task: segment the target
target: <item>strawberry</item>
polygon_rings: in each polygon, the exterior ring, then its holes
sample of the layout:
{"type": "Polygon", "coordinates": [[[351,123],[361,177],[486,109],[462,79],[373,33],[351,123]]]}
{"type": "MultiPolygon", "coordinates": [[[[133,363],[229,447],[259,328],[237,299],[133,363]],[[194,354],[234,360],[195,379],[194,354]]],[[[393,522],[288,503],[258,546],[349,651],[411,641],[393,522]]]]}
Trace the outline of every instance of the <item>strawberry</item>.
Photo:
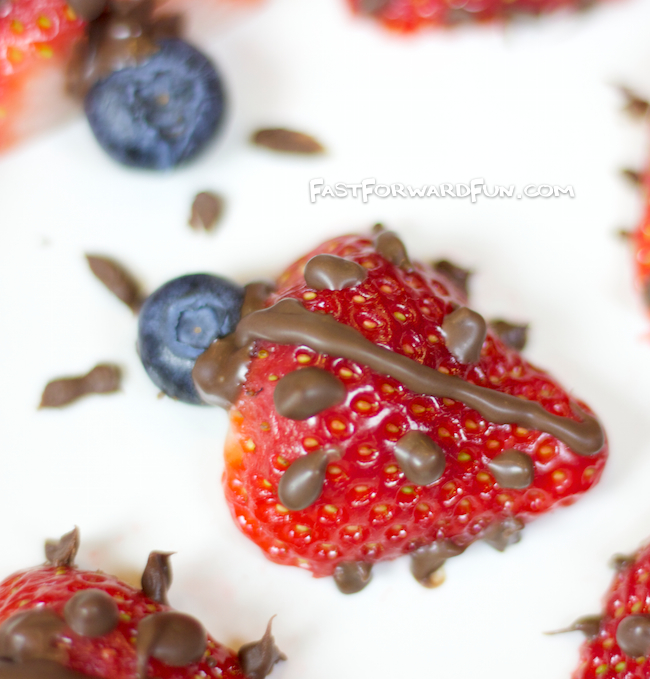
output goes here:
{"type": "Polygon", "coordinates": [[[262,679],[283,656],[276,648],[269,627],[261,641],[243,646],[238,655],[210,638],[200,623],[191,616],[175,612],[168,604],[166,594],[171,578],[168,553],[152,552],[142,577],[142,589],[137,589],[106,573],[80,570],[73,564],[78,545],[78,533],[76,529],[58,541],[46,543],[47,564],[16,573],[0,583],[0,677],[8,679],[94,679],[144,679],[155,676],[161,679],[194,679],[199,676],[226,679],[262,679]]]}
{"type": "Polygon", "coordinates": [[[279,277],[277,290],[267,299],[256,286],[258,312],[247,294],[236,332],[215,342],[196,362],[193,375],[198,392],[208,403],[234,403],[225,454],[224,492],[237,524],[274,562],[306,568],[315,576],[333,576],[342,591],[357,591],[368,581],[372,563],[410,553],[414,576],[428,587],[437,583],[442,562],[482,538],[500,550],[517,540],[523,525],[557,505],[567,506],[599,480],[608,453],[603,432],[584,404],[570,397],[551,377],[526,362],[491,330],[477,313],[467,310],[464,289],[432,268],[410,262],[397,236],[379,229],[373,238],[346,236],[329,241],[292,265],[279,277]]]}
{"type": "Polygon", "coordinates": [[[646,544],[634,556],[615,557],[614,562],[617,571],[609,591],[604,599],[604,610],[601,616],[590,616],[580,619],[569,628],[583,631],[588,636],[581,649],[580,664],[572,679],[648,679],[650,675],[650,664],[647,658],[650,652],[650,544],[646,544]]]}

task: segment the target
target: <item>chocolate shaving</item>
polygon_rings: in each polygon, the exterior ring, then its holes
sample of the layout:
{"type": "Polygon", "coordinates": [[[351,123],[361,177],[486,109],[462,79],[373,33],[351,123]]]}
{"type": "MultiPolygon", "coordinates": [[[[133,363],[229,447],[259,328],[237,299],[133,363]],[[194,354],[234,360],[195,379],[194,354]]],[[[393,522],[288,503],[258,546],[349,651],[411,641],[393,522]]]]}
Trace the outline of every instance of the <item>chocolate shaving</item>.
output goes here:
{"type": "Polygon", "coordinates": [[[490,322],[490,326],[502,342],[509,347],[518,351],[523,350],[526,345],[528,337],[528,324],[517,324],[502,320],[495,320],[490,322]]]}
{"type": "Polygon", "coordinates": [[[642,172],[637,171],[627,168],[621,170],[622,176],[626,179],[633,185],[637,187],[641,185],[643,181],[644,176],[642,172]]]}
{"type": "Polygon", "coordinates": [[[459,266],[458,266],[447,260],[444,259],[433,262],[433,267],[435,271],[445,277],[455,287],[466,296],[468,295],[468,282],[472,272],[459,266]]]}
{"type": "Polygon", "coordinates": [[[304,133],[282,128],[260,129],[252,135],[251,140],[253,144],[267,148],[276,151],[287,153],[303,154],[307,155],[324,153],[325,149],[315,138],[304,133]]]}
{"type": "Polygon", "coordinates": [[[191,209],[191,214],[188,222],[191,227],[198,231],[202,230],[208,232],[213,231],[222,216],[224,205],[224,201],[222,197],[217,194],[212,192],[205,191],[197,194],[193,202],[191,209]]]}
{"type": "Polygon", "coordinates": [[[79,377],[60,378],[49,382],[43,392],[39,408],[57,408],[65,406],[88,394],[101,394],[114,393],[120,389],[121,373],[117,366],[109,364],[101,364],[96,366],[86,375],[79,377]]]}
{"type": "Polygon", "coordinates": [[[125,304],[131,308],[135,314],[138,312],[146,296],[142,294],[140,286],[132,275],[121,265],[109,258],[100,256],[87,254],[86,258],[92,272],[105,286],[112,293],[125,304]]]}
{"type": "Polygon", "coordinates": [[[70,567],[74,566],[74,560],[79,547],[79,530],[76,526],[72,531],[64,535],[58,540],[47,540],[45,544],[45,554],[48,564],[57,567],[70,567]]]}
{"type": "Polygon", "coordinates": [[[626,100],[624,107],[625,112],[635,117],[644,117],[650,107],[650,103],[646,100],[640,97],[633,91],[627,87],[621,86],[619,90],[626,100]]]}
{"type": "Polygon", "coordinates": [[[286,656],[276,647],[274,638],[271,631],[273,616],[268,624],[264,635],[261,640],[243,645],[239,650],[238,655],[243,674],[249,679],[262,679],[271,673],[273,666],[278,662],[282,660],[286,660],[286,656]]]}
{"type": "Polygon", "coordinates": [[[167,597],[167,593],[172,581],[172,573],[169,558],[173,553],[152,551],[149,555],[146,567],[143,573],[141,581],[142,589],[144,594],[151,599],[163,605],[169,605],[167,597]]]}

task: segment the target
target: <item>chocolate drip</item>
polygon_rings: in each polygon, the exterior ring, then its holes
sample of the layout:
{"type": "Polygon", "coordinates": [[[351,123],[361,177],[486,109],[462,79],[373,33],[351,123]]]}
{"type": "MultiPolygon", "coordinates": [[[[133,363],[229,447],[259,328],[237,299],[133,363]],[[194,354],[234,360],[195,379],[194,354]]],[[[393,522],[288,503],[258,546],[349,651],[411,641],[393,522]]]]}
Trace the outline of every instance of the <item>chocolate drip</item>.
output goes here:
{"type": "Polygon", "coordinates": [[[522,351],[526,346],[528,335],[528,324],[515,324],[502,320],[495,320],[490,323],[491,327],[504,344],[517,351],[522,351]]]}
{"type": "Polygon", "coordinates": [[[443,318],[442,329],[446,339],[447,347],[454,357],[463,364],[474,363],[479,360],[481,349],[487,334],[487,324],[481,315],[465,307],[459,307],[443,318]]]}
{"type": "Polygon", "coordinates": [[[66,602],[63,612],[66,622],[73,631],[80,635],[93,638],[102,636],[109,633],[115,629],[119,622],[119,608],[114,599],[106,592],[102,590],[92,588],[77,592],[66,602]]]}
{"type": "Polygon", "coordinates": [[[147,563],[141,579],[142,588],[144,595],[157,602],[164,605],[169,605],[167,597],[167,593],[172,581],[172,573],[169,558],[173,553],[152,551],[149,555],[147,563]]]}
{"type": "Polygon", "coordinates": [[[68,3],[75,13],[85,21],[91,21],[100,16],[106,7],[107,3],[107,0],[69,0],[68,3]]]}
{"type": "Polygon", "coordinates": [[[240,314],[243,317],[254,311],[264,308],[265,304],[269,297],[275,289],[274,283],[268,281],[256,281],[246,285],[244,289],[244,299],[240,314]]]}
{"type": "Polygon", "coordinates": [[[330,447],[309,454],[296,459],[283,474],[278,486],[278,496],[282,504],[289,510],[298,511],[306,508],[313,504],[321,495],[328,465],[332,460],[341,458],[341,449],[334,447],[330,447]]]}
{"type": "Polygon", "coordinates": [[[0,660],[0,679],[94,679],[88,675],[69,669],[58,663],[50,660],[37,659],[15,664],[5,660],[0,660]]]}
{"type": "Polygon", "coordinates": [[[472,273],[471,271],[458,266],[447,260],[440,260],[433,263],[434,270],[445,277],[450,282],[467,298],[468,293],[468,282],[472,273]]]}
{"type": "Polygon", "coordinates": [[[522,520],[516,517],[506,517],[501,521],[490,526],[485,532],[482,539],[499,552],[503,552],[506,548],[519,542],[521,538],[521,532],[525,525],[522,520]]]}
{"type": "Polygon", "coordinates": [[[137,670],[139,679],[145,679],[147,675],[146,669],[149,658],[153,657],[173,667],[179,667],[186,666],[201,659],[207,647],[207,634],[201,623],[191,616],[173,611],[163,611],[147,616],[139,622],[136,646],[137,670]]]}
{"type": "Polygon", "coordinates": [[[273,666],[278,662],[282,660],[286,660],[286,656],[276,647],[271,631],[273,617],[268,624],[264,635],[261,640],[245,644],[239,649],[238,658],[244,675],[249,679],[262,679],[271,673],[273,666]]]}
{"type": "Polygon", "coordinates": [[[223,212],[224,202],[222,198],[213,192],[205,192],[197,193],[192,204],[190,217],[188,222],[191,227],[196,230],[212,231],[217,224],[223,212]]]}
{"type": "Polygon", "coordinates": [[[650,652],[650,615],[629,615],[619,623],[616,633],[616,640],[619,646],[624,653],[633,658],[648,655],[650,652]]]}
{"type": "Polygon", "coordinates": [[[63,646],[59,644],[60,638],[67,625],[52,609],[40,608],[17,613],[11,616],[0,625],[0,657],[16,662],[21,662],[32,659],[44,659],[59,662],[66,662],[67,654],[63,646]]]}
{"type": "Polygon", "coordinates": [[[579,618],[568,627],[556,631],[545,633],[550,635],[566,633],[576,631],[584,633],[587,639],[592,640],[596,638],[599,634],[602,620],[601,616],[592,615],[588,616],[584,616],[579,618]]]}
{"type": "Polygon", "coordinates": [[[62,536],[58,541],[48,540],[45,544],[45,553],[47,562],[51,565],[56,567],[69,566],[73,566],[75,557],[79,547],[79,531],[76,526],[72,531],[62,536]]]}
{"type": "Polygon", "coordinates": [[[532,484],[534,476],[534,466],[531,457],[525,453],[512,449],[505,451],[490,461],[487,465],[497,482],[502,488],[521,489],[527,488],[532,484]]]}
{"type": "Polygon", "coordinates": [[[383,230],[383,227],[379,228],[375,227],[376,234],[374,240],[374,244],[376,249],[379,254],[393,264],[405,270],[411,270],[411,265],[404,245],[401,240],[394,232],[383,230]]]}
{"type": "Polygon", "coordinates": [[[411,554],[411,571],[416,580],[425,587],[429,588],[433,588],[441,584],[440,580],[436,577],[436,573],[444,564],[447,559],[461,554],[466,548],[457,545],[448,539],[435,540],[431,545],[424,546],[419,548],[411,554]]]}
{"type": "MultiPolygon", "coordinates": [[[[336,321],[332,316],[308,311],[295,299],[283,299],[271,307],[249,314],[240,321],[234,334],[224,339],[231,347],[229,357],[221,364],[227,367],[234,350],[248,346],[259,339],[285,344],[306,345],[315,351],[345,358],[367,366],[378,373],[397,379],[413,392],[457,400],[474,409],[487,419],[498,424],[514,424],[551,433],[572,448],[577,454],[590,456],[599,452],[604,444],[604,433],[597,420],[575,405],[574,412],[583,419],[578,421],[549,413],[538,403],[469,383],[457,377],[444,374],[407,357],[375,344],[351,327],[336,321]]],[[[231,382],[228,386],[230,395],[236,399],[239,387],[231,382]]],[[[197,387],[210,398],[209,384],[199,384],[197,379],[197,387]]],[[[241,364],[241,385],[244,381],[246,366],[241,364]]],[[[208,351],[225,341],[219,339],[208,351]]],[[[207,354],[203,354],[197,361],[198,365],[207,354]]],[[[221,386],[227,380],[221,375],[221,386]]]]}
{"type": "Polygon", "coordinates": [[[338,256],[327,254],[321,254],[313,257],[306,263],[304,274],[306,285],[316,290],[341,290],[359,285],[367,278],[367,270],[357,263],[338,256]]]}
{"type": "Polygon", "coordinates": [[[333,576],[336,585],[341,593],[346,594],[353,594],[359,592],[368,585],[372,578],[371,572],[372,564],[361,561],[340,562],[335,568],[333,576]]]}
{"type": "Polygon", "coordinates": [[[295,420],[304,420],[317,414],[344,401],[346,396],[346,388],[339,379],[324,369],[313,367],[308,367],[290,372],[279,380],[273,394],[274,404],[278,413],[283,416],[295,420]]]}
{"type": "Polygon", "coordinates": [[[444,471],[446,463],[444,452],[428,435],[418,431],[412,431],[400,438],[396,445],[394,454],[403,472],[408,480],[419,485],[428,485],[438,480],[444,471]]]}

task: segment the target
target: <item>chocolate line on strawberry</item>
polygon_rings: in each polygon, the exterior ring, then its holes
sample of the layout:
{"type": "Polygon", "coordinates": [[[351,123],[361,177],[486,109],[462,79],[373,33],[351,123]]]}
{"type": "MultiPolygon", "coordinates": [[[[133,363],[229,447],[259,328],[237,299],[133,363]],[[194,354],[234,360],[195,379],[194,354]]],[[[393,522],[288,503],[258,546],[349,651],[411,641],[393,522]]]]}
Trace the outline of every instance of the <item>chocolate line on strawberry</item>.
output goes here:
{"type": "Polygon", "coordinates": [[[292,463],[281,478],[278,487],[278,496],[283,505],[288,509],[294,511],[305,509],[314,503],[321,494],[325,479],[327,467],[329,463],[342,457],[342,450],[337,447],[329,447],[301,457],[292,463]]]}
{"type": "Polygon", "coordinates": [[[438,480],[443,474],[446,464],[445,452],[428,435],[418,431],[411,431],[399,439],[395,447],[394,455],[407,478],[414,483],[421,485],[428,485],[438,480]]]}
{"type": "Polygon", "coordinates": [[[169,605],[167,596],[167,592],[172,582],[172,571],[169,557],[174,553],[154,551],[150,553],[146,566],[141,579],[142,590],[145,595],[157,602],[165,605],[169,605]]]}
{"type": "Polygon", "coordinates": [[[274,404],[278,413],[285,417],[296,420],[304,420],[344,401],[347,393],[344,384],[335,376],[323,369],[315,367],[308,367],[288,373],[280,379],[273,394],[274,404]]]}
{"type": "Polygon", "coordinates": [[[465,549],[447,538],[435,541],[430,544],[419,548],[411,554],[411,571],[413,576],[419,583],[428,588],[433,588],[439,586],[443,580],[440,570],[448,558],[460,555],[465,549]]]}
{"type": "Polygon", "coordinates": [[[458,377],[441,373],[414,360],[373,343],[353,328],[337,321],[331,316],[308,311],[296,299],[286,298],[271,307],[254,312],[241,319],[233,336],[218,341],[197,359],[193,373],[197,390],[207,402],[221,404],[225,402],[234,403],[233,396],[239,393],[241,385],[227,384],[221,371],[227,369],[230,377],[244,377],[245,369],[241,362],[256,340],[266,340],[282,344],[306,345],[315,351],[349,359],[367,366],[378,373],[397,379],[413,392],[457,400],[474,409],[487,419],[498,424],[515,424],[551,434],[565,443],[580,455],[591,456],[597,454],[604,446],[604,433],[598,421],[579,407],[574,405],[574,412],[582,419],[578,421],[549,413],[540,404],[469,383],[458,377]],[[236,370],[232,366],[232,362],[239,362],[236,370]],[[212,364],[205,369],[206,363],[212,364]]]}
{"type": "Polygon", "coordinates": [[[464,364],[474,363],[479,360],[482,346],[487,336],[487,324],[481,315],[465,307],[459,307],[443,318],[442,328],[446,341],[447,348],[458,361],[464,364]]]}
{"type": "Polygon", "coordinates": [[[361,284],[367,277],[367,272],[362,266],[355,262],[335,255],[321,254],[310,259],[305,266],[304,277],[308,286],[316,290],[341,290],[361,284]]]}
{"type": "Polygon", "coordinates": [[[63,612],[65,621],[73,631],[80,635],[93,638],[102,636],[111,632],[116,628],[119,622],[119,609],[113,598],[104,591],[97,589],[89,589],[75,593],[65,605],[63,612]]]}
{"type": "Polygon", "coordinates": [[[525,453],[512,449],[505,451],[494,458],[488,463],[488,467],[499,485],[504,488],[519,489],[523,489],[528,487],[532,484],[534,476],[534,466],[531,457],[525,453]]]}
{"type": "Polygon", "coordinates": [[[372,577],[372,565],[362,561],[354,562],[342,562],[335,567],[333,575],[334,580],[340,592],[346,594],[353,594],[359,592],[368,585],[372,577]]]}
{"type": "Polygon", "coordinates": [[[269,674],[276,663],[287,659],[284,653],[279,650],[275,644],[272,634],[272,628],[273,616],[269,622],[262,638],[258,641],[245,644],[239,649],[238,658],[244,673],[249,679],[263,679],[269,674]]]}

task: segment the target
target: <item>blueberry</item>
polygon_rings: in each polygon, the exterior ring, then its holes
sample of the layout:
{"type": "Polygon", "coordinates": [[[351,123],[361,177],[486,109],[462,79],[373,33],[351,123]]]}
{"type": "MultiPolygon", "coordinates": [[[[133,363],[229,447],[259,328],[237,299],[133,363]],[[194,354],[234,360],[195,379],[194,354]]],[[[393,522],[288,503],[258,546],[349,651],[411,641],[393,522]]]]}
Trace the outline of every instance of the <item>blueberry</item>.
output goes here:
{"type": "Polygon", "coordinates": [[[118,70],[95,84],[85,97],[85,111],[91,128],[99,143],[112,158],[125,165],[158,170],[170,168],[190,159],[200,152],[217,131],[224,113],[224,96],[221,81],[212,64],[204,55],[182,40],[169,39],[158,42],[160,49],[138,66],[118,70]]]}
{"type": "Polygon", "coordinates": [[[239,320],[244,294],[244,289],[222,278],[206,274],[194,274],[180,277],[166,283],[152,294],[142,306],[139,317],[138,348],[142,362],[150,378],[160,389],[173,398],[192,404],[202,404],[194,385],[191,374],[196,359],[214,340],[225,336],[234,330],[239,320]]]}

